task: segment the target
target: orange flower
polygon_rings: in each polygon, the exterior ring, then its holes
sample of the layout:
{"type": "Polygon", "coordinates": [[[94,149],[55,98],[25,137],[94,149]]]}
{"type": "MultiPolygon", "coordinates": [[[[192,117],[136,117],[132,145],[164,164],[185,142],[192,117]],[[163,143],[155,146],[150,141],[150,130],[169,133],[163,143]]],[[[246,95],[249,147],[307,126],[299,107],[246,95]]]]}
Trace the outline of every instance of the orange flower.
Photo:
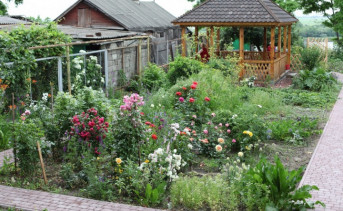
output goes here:
{"type": "Polygon", "coordinates": [[[32,80],[32,83],[37,83],[37,81],[36,80],[32,80]]]}
{"type": "Polygon", "coordinates": [[[4,91],[8,88],[8,85],[6,84],[2,84],[1,86],[0,84],[0,88],[3,92],[4,91]]]}
{"type": "Polygon", "coordinates": [[[25,102],[21,101],[21,105],[24,106],[25,106],[25,102]]]}
{"type": "Polygon", "coordinates": [[[2,83],[2,79],[0,77],[0,83],[2,83]]]}
{"type": "Polygon", "coordinates": [[[27,78],[26,80],[30,82],[31,80],[31,78],[27,78]]]}
{"type": "MultiPolygon", "coordinates": [[[[11,111],[13,108],[13,106],[11,105],[9,107],[11,111]]],[[[14,111],[16,109],[16,105],[14,105],[14,111]]]]}
{"type": "Polygon", "coordinates": [[[51,98],[51,94],[49,92],[48,97],[51,98]]]}
{"type": "Polygon", "coordinates": [[[181,130],[180,135],[187,135],[187,133],[183,131],[182,132],[181,130]]]}

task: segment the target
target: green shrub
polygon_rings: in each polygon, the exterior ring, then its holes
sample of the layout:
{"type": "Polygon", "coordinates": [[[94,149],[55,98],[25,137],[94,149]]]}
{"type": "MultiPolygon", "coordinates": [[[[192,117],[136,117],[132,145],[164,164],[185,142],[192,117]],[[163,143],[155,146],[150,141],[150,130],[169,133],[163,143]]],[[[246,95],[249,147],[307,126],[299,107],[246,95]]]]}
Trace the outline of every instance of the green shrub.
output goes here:
{"type": "MultiPolygon", "coordinates": [[[[276,155],[275,160],[275,165],[272,164],[265,159],[266,158],[261,159],[255,168],[251,168],[244,177],[243,180],[246,180],[247,182],[263,184],[267,186],[270,191],[269,200],[266,210],[302,210],[308,208],[314,208],[314,204],[306,201],[312,197],[309,191],[316,190],[320,190],[315,186],[305,185],[299,188],[297,186],[301,179],[303,174],[304,168],[301,168],[297,170],[289,171],[285,168],[278,157],[276,155]]],[[[324,204],[318,201],[315,204],[324,204]]]]}
{"type": "Polygon", "coordinates": [[[228,210],[230,201],[233,198],[230,198],[230,191],[229,184],[220,176],[213,177],[205,176],[200,178],[196,177],[184,177],[180,178],[172,184],[170,196],[173,208],[185,208],[188,210],[198,210],[202,209],[219,210],[228,210]]]}
{"type": "Polygon", "coordinates": [[[0,151],[8,149],[10,146],[10,141],[12,137],[12,125],[8,123],[4,116],[0,116],[0,151]]]}
{"type": "Polygon", "coordinates": [[[306,107],[316,107],[318,108],[330,106],[336,102],[339,90],[340,89],[336,88],[328,91],[314,92],[309,91],[305,90],[293,89],[282,89],[281,92],[282,96],[283,94],[283,98],[282,100],[285,104],[290,105],[306,107]]]}
{"type": "Polygon", "coordinates": [[[159,88],[165,86],[166,80],[166,73],[160,68],[157,65],[153,64],[150,63],[145,69],[142,77],[142,81],[144,86],[149,90],[151,90],[155,88],[159,88]]]}
{"type": "Polygon", "coordinates": [[[32,175],[36,172],[39,161],[39,157],[37,147],[37,142],[40,142],[43,154],[49,147],[48,144],[49,143],[44,141],[44,133],[41,128],[42,126],[40,122],[31,120],[26,120],[23,122],[16,123],[14,132],[17,143],[17,155],[19,167],[22,175],[32,175]]]}
{"type": "Polygon", "coordinates": [[[270,137],[268,138],[271,138],[275,140],[284,141],[298,142],[316,133],[316,132],[318,125],[318,120],[310,120],[310,119],[306,117],[304,118],[300,118],[296,121],[291,119],[287,120],[282,120],[270,122],[268,125],[269,130],[267,132],[270,137]]]}
{"type": "Polygon", "coordinates": [[[322,54],[321,49],[320,49],[317,47],[308,47],[310,48],[305,48],[301,53],[301,61],[306,71],[307,70],[312,70],[319,65],[320,60],[322,56],[322,54]]]}
{"type": "Polygon", "coordinates": [[[299,72],[298,76],[293,80],[294,87],[296,88],[308,90],[313,91],[321,91],[328,88],[332,87],[337,82],[330,73],[326,72],[324,68],[319,68],[312,71],[307,70],[303,70],[299,72]]]}
{"type": "Polygon", "coordinates": [[[185,57],[179,56],[177,57],[176,57],[174,61],[169,64],[169,70],[167,74],[167,78],[172,85],[176,83],[176,81],[183,78],[187,78],[193,74],[193,73],[197,73],[201,71],[203,69],[204,65],[199,61],[185,57]]]}

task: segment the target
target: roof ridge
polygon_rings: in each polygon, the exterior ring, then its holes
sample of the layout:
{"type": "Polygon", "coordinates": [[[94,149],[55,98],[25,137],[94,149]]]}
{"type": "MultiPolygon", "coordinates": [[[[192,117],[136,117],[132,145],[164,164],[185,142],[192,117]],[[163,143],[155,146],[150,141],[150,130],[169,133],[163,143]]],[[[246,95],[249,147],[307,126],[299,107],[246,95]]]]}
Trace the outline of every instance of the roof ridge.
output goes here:
{"type": "Polygon", "coordinates": [[[266,9],[268,13],[270,13],[271,16],[278,22],[280,22],[280,20],[271,10],[266,4],[265,6],[264,0],[258,0],[256,1],[260,2],[261,5],[266,9]]]}
{"type": "Polygon", "coordinates": [[[193,8],[184,14],[172,21],[172,23],[173,23],[187,15],[196,9],[202,6],[203,5],[207,4],[209,2],[213,0],[206,0],[206,1],[193,8]]]}

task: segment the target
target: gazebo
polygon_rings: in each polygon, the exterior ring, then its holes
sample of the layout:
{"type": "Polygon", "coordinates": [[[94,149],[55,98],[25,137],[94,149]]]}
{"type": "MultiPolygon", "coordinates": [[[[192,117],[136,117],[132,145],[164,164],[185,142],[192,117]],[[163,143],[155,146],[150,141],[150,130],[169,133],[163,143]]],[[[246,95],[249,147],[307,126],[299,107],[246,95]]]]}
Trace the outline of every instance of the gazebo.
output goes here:
{"type": "Polygon", "coordinates": [[[278,79],[286,70],[290,69],[291,55],[291,36],[292,24],[298,21],[298,20],[270,0],[208,0],[173,21],[173,24],[180,25],[182,32],[182,56],[186,56],[186,27],[195,27],[195,33],[196,51],[198,51],[198,37],[199,27],[206,27],[210,28],[209,39],[209,47],[216,50],[217,54],[223,56],[234,53],[235,52],[221,51],[219,46],[220,34],[220,29],[217,30],[217,46],[214,46],[215,27],[239,27],[239,52],[236,53],[240,56],[240,61],[243,66],[240,77],[253,75],[257,77],[257,80],[264,80],[268,77],[274,81],[278,79]],[[247,27],[264,27],[264,34],[263,51],[244,51],[244,29],[247,27]],[[267,30],[270,30],[270,47],[267,48],[267,30]],[[277,28],[278,41],[276,49],[275,40],[276,28],[277,28]],[[283,37],[283,47],[282,44],[282,35],[283,37]]]}

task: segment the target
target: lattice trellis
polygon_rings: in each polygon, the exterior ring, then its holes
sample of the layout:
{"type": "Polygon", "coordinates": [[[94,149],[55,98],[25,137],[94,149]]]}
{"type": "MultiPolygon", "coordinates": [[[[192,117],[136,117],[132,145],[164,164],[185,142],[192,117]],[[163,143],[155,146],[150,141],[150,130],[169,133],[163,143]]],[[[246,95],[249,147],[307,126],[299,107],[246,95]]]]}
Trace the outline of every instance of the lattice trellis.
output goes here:
{"type": "Polygon", "coordinates": [[[291,54],[291,70],[294,71],[298,72],[299,71],[303,69],[303,66],[301,60],[301,54],[291,54]]]}
{"type": "Polygon", "coordinates": [[[250,64],[245,64],[245,67],[243,72],[244,76],[244,77],[248,77],[255,76],[257,81],[264,81],[270,74],[270,64],[268,63],[248,63],[250,64]]]}
{"type": "Polygon", "coordinates": [[[320,38],[312,37],[308,37],[307,40],[307,48],[312,46],[317,47],[321,49],[322,49],[323,56],[323,60],[326,64],[328,60],[328,38],[320,38]]]}

